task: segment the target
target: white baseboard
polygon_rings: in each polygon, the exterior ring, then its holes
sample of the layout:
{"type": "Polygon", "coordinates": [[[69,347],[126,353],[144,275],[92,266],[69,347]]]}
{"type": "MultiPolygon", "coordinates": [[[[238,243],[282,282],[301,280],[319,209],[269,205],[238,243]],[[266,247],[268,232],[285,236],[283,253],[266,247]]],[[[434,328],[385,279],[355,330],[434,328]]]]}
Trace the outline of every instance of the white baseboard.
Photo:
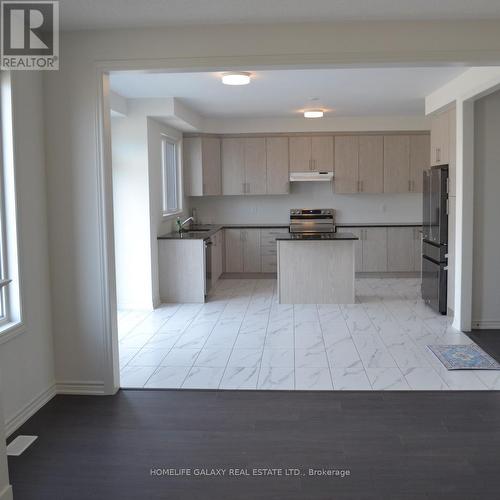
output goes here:
{"type": "MultiPolygon", "coordinates": [[[[9,436],[32,416],[56,395],[56,386],[52,385],[37,396],[12,417],[6,421],[5,428],[6,436],[9,436]]],[[[4,500],[3,499],[0,495],[0,500],[4,500]]]]}
{"type": "Polygon", "coordinates": [[[103,382],[89,381],[68,381],[64,382],[57,382],[56,387],[57,394],[64,394],[87,395],[102,395],[106,394],[103,382]]]}
{"type": "Polygon", "coordinates": [[[12,488],[10,485],[6,487],[0,493],[0,500],[13,500],[13,493],[12,488]]]}
{"type": "Polygon", "coordinates": [[[473,329],[482,329],[486,330],[491,329],[500,329],[500,320],[474,320],[473,319],[472,324],[473,329]]]}

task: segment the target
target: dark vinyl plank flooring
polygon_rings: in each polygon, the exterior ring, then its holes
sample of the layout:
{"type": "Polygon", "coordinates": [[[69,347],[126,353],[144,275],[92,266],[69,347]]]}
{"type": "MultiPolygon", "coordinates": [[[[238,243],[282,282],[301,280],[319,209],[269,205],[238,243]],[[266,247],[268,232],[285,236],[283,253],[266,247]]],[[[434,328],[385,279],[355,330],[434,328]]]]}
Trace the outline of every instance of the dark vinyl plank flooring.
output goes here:
{"type": "Polygon", "coordinates": [[[500,363],[500,330],[474,330],[467,334],[470,338],[486,352],[500,363]]]}
{"type": "Polygon", "coordinates": [[[111,397],[57,396],[24,425],[16,434],[35,434],[40,437],[22,456],[8,458],[15,500],[188,499],[285,499],[289,500],[344,499],[362,500],[499,499],[500,483],[500,392],[309,392],[128,390],[111,397]],[[274,477],[151,477],[151,467],[168,468],[251,468],[255,467],[344,468],[352,471],[348,478],[274,477]]]}

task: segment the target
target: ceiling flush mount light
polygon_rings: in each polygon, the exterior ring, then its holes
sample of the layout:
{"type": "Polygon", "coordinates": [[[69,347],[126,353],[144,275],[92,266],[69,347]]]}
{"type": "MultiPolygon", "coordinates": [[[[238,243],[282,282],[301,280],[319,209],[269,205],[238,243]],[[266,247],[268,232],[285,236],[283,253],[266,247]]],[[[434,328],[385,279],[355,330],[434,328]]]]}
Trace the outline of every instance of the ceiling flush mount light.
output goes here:
{"type": "Polygon", "coordinates": [[[321,118],[325,115],[324,114],[323,110],[308,110],[304,111],[304,117],[307,118],[321,118]]]}
{"type": "Polygon", "coordinates": [[[250,83],[251,77],[251,73],[247,72],[232,72],[223,74],[222,79],[223,84],[228,85],[246,85],[250,83]]]}

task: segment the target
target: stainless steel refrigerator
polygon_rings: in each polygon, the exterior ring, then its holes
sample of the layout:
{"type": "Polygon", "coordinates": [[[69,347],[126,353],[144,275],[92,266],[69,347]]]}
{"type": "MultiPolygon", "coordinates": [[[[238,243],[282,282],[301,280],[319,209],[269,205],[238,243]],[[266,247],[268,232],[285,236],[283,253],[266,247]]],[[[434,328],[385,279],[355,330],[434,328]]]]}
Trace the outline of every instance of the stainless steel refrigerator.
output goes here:
{"type": "Polygon", "coordinates": [[[448,165],[444,166],[435,166],[424,172],[423,185],[423,234],[422,257],[422,282],[421,287],[422,297],[429,306],[442,314],[447,314],[447,285],[448,231],[448,165]]]}

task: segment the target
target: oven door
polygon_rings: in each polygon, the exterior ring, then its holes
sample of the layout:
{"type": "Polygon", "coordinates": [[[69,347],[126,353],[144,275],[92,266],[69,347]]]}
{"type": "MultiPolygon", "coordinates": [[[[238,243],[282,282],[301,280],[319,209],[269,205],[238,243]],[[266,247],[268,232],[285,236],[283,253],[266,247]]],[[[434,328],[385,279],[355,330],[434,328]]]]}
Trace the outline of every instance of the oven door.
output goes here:
{"type": "Polygon", "coordinates": [[[424,255],[422,258],[422,282],[421,286],[422,296],[426,304],[436,311],[446,315],[447,309],[447,267],[446,263],[440,263],[429,257],[424,255]]]}

